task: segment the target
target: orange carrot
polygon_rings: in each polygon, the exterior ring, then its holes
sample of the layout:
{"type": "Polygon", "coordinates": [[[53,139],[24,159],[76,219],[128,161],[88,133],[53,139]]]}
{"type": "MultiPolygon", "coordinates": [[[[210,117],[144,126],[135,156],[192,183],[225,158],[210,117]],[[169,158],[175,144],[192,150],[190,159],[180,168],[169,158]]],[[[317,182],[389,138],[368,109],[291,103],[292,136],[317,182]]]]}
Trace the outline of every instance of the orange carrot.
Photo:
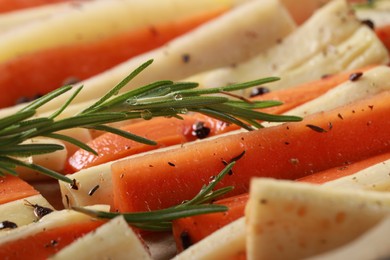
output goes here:
{"type": "Polygon", "coordinates": [[[22,9],[36,7],[45,5],[50,4],[52,4],[64,2],[70,2],[73,0],[11,0],[13,1],[7,0],[0,0],[0,13],[4,13],[7,12],[20,10],[22,9]]]}
{"type": "Polygon", "coordinates": [[[383,26],[375,29],[375,31],[377,35],[389,51],[390,51],[390,24],[383,26]]]}
{"type": "Polygon", "coordinates": [[[373,156],[355,163],[347,163],[344,165],[336,167],[310,175],[304,177],[297,180],[300,181],[320,184],[341,178],[346,176],[351,175],[359,171],[386,160],[390,159],[390,153],[386,153],[373,156]]]}
{"type": "Polygon", "coordinates": [[[0,205],[16,200],[39,194],[39,192],[26,182],[19,178],[15,176],[9,175],[5,175],[7,176],[0,177],[0,205]]]}
{"type": "MultiPolygon", "coordinates": [[[[112,134],[103,134],[87,144],[98,152],[98,156],[81,149],[79,150],[69,158],[65,172],[70,173],[86,168],[129,156],[138,153],[156,149],[162,147],[192,141],[196,139],[192,133],[194,126],[201,121],[211,132],[206,136],[212,136],[239,129],[238,125],[227,125],[222,122],[200,114],[194,114],[183,116],[183,120],[163,118],[139,122],[122,128],[127,131],[156,141],[159,144],[155,146],[146,145],[127,140],[112,134]]],[[[299,85],[291,89],[280,90],[253,97],[252,100],[276,100],[284,102],[284,105],[263,109],[261,111],[276,114],[280,114],[301,104],[319,96],[328,90],[338,85],[347,80],[350,75],[355,72],[364,72],[373,66],[325,77],[319,80],[299,85]]]]}
{"type": "MultiPolygon", "coordinates": [[[[183,250],[190,243],[196,243],[222,227],[243,216],[247,200],[249,195],[248,192],[240,195],[216,201],[214,204],[219,204],[227,206],[229,208],[228,212],[207,214],[183,218],[173,221],[173,234],[178,250],[183,250]]],[[[390,153],[384,153],[356,162],[318,172],[296,180],[300,181],[320,184],[353,174],[359,171],[386,160],[390,159],[390,153]]]]}
{"type": "Polygon", "coordinates": [[[280,90],[266,93],[266,94],[254,97],[253,100],[277,100],[283,102],[283,104],[279,106],[272,107],[262,110],[263,112],[275,114],[280,114],[285,112],[296,107],[316,98],[342,83],[348,80],[351,74],[358,72],[364,72],[376,66],[372,65],[361,68],[332,75],[324,75],[321,79],[301,84],[295,87],[280,90]]]}
{"type": "Polygon", "coordinates": [[[122,212],[143,211],[153,209],[159,209],[178,204],[185,200],[192,198],[210,178],[222,170],[226,163],[236,158],[241,157],[236,164],[231,175],[227,176],[218,186],[224,186],[231,185],[236,187],[231,195],[241,194],[248,191],[249,182],[252,177],[269,177],[287,179],[297,179],[316,172],[341,165],[346,162],[357,161],[381,153],[390,152],[390,121],[388,117],[390,110],[390,92],[382,92],[381,94],[326,112],[318,113],[306,118],[301,122],[287,123],[279,126],[266,128],[255,131],[226,136],[178,148],[168,152],[158,152],[140,157],[132,158],[112,164],[113,197],[116,208],[122,212]]]}
{"type": "Polygon", "coordinates": [[[203,135],[197,135],[194,131],[197,125],[207,127],[210,131],[209,135],[219,134],[227,126],[220,121],[200,114],[196,114],[192,116],[183,115],[183,120],[179,120],[175,118],[153,118],[152,120],[142,121],[128,125],[121,129],[137,135],[156,141],[157,145],[152,146],[127,139],[111,133],[104,133],[87,144],[97,152],[98,156],[81,149],[77,151],[74,155],[69,158],[66,172],[73,172],[85,168],[122,158],[130,155],[155,149],[166,146],[183,143],[197,139],[203,135]]]}
{"type": "Polygon", "coordinates": [[[82,80],[97,74],[106,70],[137,55],[161,46],[172,39],[187,32],[201,24],[219,15],[226,10],[222,8],[216,10],[212,10],[168,23],[145,27],[130,31],[126,33],[99,40],[92,43],[80,43],[69,46],[64,46],[24,55],[18,58],[9,61],[0,65],[0,90],[3,94],[0,97],[0,107],[4,107],[13,105],[22,98],[31,99],[39,95],[45,94],[58,87],[62,86],[70,80],[82,80]]]}
{"type": "Polygon", "coordinates": [[[47,229],[33,235],[19,239],[6,243],[0,244],[0,259],[46,259],[50,256],[59,251],[67,245],[68,245],[76,239],[95,229],[104,223],[103,221],[89,220],[58,227],[47,229]]]}
{"type": "Polygon", "coordinates": [[[173,221],[173,235],[176,243],[177,249],[180,253],[189,246],[198,242],[210,234],[244,215],[245,206],[249,197],[248,193],[216,201],[213,204],[225,205],[230,209],[225,212],[200,215],[178,219],[173,221]]]}

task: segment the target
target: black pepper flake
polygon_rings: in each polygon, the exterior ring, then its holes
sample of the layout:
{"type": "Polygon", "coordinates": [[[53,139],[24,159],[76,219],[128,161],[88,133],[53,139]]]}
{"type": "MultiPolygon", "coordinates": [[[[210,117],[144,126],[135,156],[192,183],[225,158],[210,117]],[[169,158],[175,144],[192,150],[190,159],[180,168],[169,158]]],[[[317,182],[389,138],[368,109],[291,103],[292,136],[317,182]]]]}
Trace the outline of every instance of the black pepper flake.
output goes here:
{"type": "Polygon", "coordinates": [[[150,25],[149,30],[154,36],[155,36],[159,34],[157,29],[155,28],[157,27],[151,26],[150,25]]]}
{"type": "Polygon", "coordinates": [[[232,158],[231,161],[231,162],[236,161],[237,161],[243,157],[246,152],[245,150],[243,151],[238,155],[232,158]]]}
{"type": "MultiPolygon", "coordinates": [[[[237,161],[243,157],[246,151],[245,150],[243,151],[238,155],[234,157],[230,160],[230,162],[237,161]]],[[[222,162],[225,166],[229,164],[227,161],[222,159],[222,162]]],[[[228,173],[228,175],[233,175],[233,171],[231,169],[228,173]]]]}
{"type": "Polygon", "coordinates": [[[62,85],[73,85],[79,83],[81,80],[79,78],[72,76],[67,77],[65,80],[64,79],[62,85]]]}
{"type": "Polygon", "coordinates": [[[177,166],[173,163],[171,162],[168,162],[168,166],[169,165],[173,167],[177,166]]]}
{"type": "Polygon", "coordinates": [[[188,63],[190,60],[190,55],[188,54],[183,54],[182,56],[182,60],[184,63],[188,63]]]}
{"type": "Polygon", "coordinates": [[[58,241],[56,240],[51,240],[50,243],[46,244],[45,247],[54,247],[58,245],[58,241]]]}
{"type": "Polygon", "coordinates": [[[332,77],[332,74],[325,74],[321,76],[321,79],[326,79],[332,77]]]}
{"type": "Polygon", "coordinates": [[[337,169],[341,171],[348,169],[348,166],[342,166],[337,169]]]}
{"type": "Polygon", "coordinates": [[[70,204],[70,203],[68,195],[65,194],[65,198],[67,207],[69,208],[70,204]]]}
{"type": "Polygon", "coordinates": [[[268,202],[268,200],[263,198],[261,199],[260,200],[260,204],[267,204],[268,202]]]}
{"type": "Polygon", "coordinates": [[[20,97],[15,101],[15,105],[24,103],[29,102],[30,102],[39,98],[43,96],[43,95],[38,93],[31,97],[28,97],[24,96],[20,97]]]}
{"type": "Polygon", "coordinates": [[[289,160],[291,164],[295,165],[299,164],[299,160],[296,158],[292,158],[289,160]]]}
{"type": "Polygon", "coordinates": [[[0,223],[0,230],[7,229],[13,229],[18,227],[16,223],[6,220],[1,222],[0,223]]]}
{"type": "Polygon", "coordinates": [[[37,204],[33,204],[26,200],[25,201],[25,205],[33,207],[34,211],[34,215],[39,219],[40,219],[46,215],[47,215],[53,212],[53,209],[46,207],[41,206],[37,204]]]}
{"type": "Polygon", "coordinates": [[[78,190],[78,186],[75,178],[74,180],[73,178],[72,183],[73,184],[70,184],[71,189],[78,190]]]}
{"type": "Polygon", "coordinates": [[[286,141],[284,143],[285,145],[289,145],[290,143],[286,141]]]}
{"type": "Polygon", "coordinates": [[[100,186],[98,185],[97,185],[93,187],[88,193],[89,196],[91,196],[98,190],[100,186]]]}
{"type": "Polygon", "coordinates": [[[372,105],[371,105],[368,106],[372,111],[374,106],[372,105]]]}
{"type": "Polygon", "coordinates": [[[193,245],[193,243],[189,234],[187,231],[182,231],[180,235],[180,239],[183,249],[187,249],[188,248],[192,245],[193,245]]]}
{"type": "Polygon", "coordinates": [[[258,34],[254,31],[247,31],[246,30],[245,35],[250,38],[254,38],[258,37],[258,34]]]}
{"type": "Polygon", "coordinates": [[[326,130],[320,127],[315,125],[307,124],[306,127],[310,128],[310,129],[320,133],[328,132],[326,130]]]}
{"type": "Polygon", "coordinates": [[[353,73],[349,75],[349,80],[353,82],[353,81],[357,81],[363,74],[362,72],[355,72],[357,73],[353,73]]]}
{"type": "Polygon", "coordinates": [[[375,25],[373,21],[368,19],[364,19],[366,20],[362,20],[361,23],[367,26],[371,29],[373,30],[375,29],[375,25]]]}
{"type": "Polygon", "coordinates": [[[343,116],[339,113],[338,112],[338,117],[343,120],[343,116]]]}
{"type": "Polygon", "coordinates": [[[250,97],[252,97],[259,96],[270,92],[270,89],[266,87],[256,87],[258,88],[254,88],[251,90],[250,97]]]}
{"type": "Polygon", "coordinates": [[[328,124],[328,128],[330,131],[333,127],[333,126],[332,122],[329,122],[328,124]]]}
{"type": "Polygon", "coordinates": [[[192,135],[198,137],[196,138],[202,139],[206,138],[210,133],[210,128],[205,126],[205,123],[201,121],[194,123],[192,127],[193,131],[192,130],[192,135]]]}

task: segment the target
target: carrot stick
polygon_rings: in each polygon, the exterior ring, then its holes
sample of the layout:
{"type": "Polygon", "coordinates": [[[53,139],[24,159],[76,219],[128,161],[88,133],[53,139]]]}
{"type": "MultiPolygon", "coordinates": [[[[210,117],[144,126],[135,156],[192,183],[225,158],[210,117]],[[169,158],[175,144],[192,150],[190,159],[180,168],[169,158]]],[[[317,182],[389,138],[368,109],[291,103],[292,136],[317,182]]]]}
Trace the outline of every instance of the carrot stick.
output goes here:
{"type": "Polygon", "coordinates": [[[178,36],[219,15],[226,10],[221,8],[217,10],[211,10],[204,13],[191,16],[178,21],[141,28],[119,35],[112,36],[107,39],[102,39],[89,44],[81,43],[70,46],[64,46],[24,55],[0,65],[0,89],[4,94],[0,96],[0,107],[10,106],[16,104],[19,99],[24,98],[30,99],[40,95],[45,94],[56,88],[65,84],[70,80],[83,80],[106,70],[135,56],[158,47],[178,36]]]}
{"type": "Polygon", "coordinates": [[[323,183],[338,179],[346,176],[351,175],[359,171],[381,162],[386,161],[384,160],[390,159],[390,153],[378,154],[380,155],[373,156],[361,161],[353,163],[348,163],[341,166],[328,169],[327,170],[312,174],[299,179],[297,180],[300,181],[314,183],[323,184],[323,183]]]}
{"type": "Polygon", "coordinates": [[[50,256],[59,251],[67,245],[74,241],[74,240],[95,229],[104,223],[103,221],[89,220],[70,224],[63,226],[47,229],[35,234],[5,243],[0,244],[0,259],[31,259],[32,255],[36,259],[46,259],[50,256]]]}
{"type": "Polygon", "coordinates": [[[214,202],[213,204],[218,204],[227,206],[229,210],[225,212],[200,215],[178,219],[173,221],[173,235],[176,243],[177,249],[180,253],[189,246],[198,242],[212,233],[217,230],[239,218],[243,216],[246,203],[249,197],[248,193],[240,195],[231,197],[214,202]]]}
{"type": "MultiPolygon", "coordinates": [[[[231,197],[214,202],[214,204],[219,204],[227,206],[230,209],[226,212],[200,215],[183,218],[173,221],[173,233],[176,244],[179,251],[182,251],[189,242],[193,243],[193,244],[198,242],[215,231],[237,219],[243,216],[247,200],[249,195],[248,192],[240,195],[231,197]]],[[[353,174],[390,158],[390,153],[384,153],[359,161],[350,164],[332,168],[298,179],[296,180],[299,181],[322,184],[345,176],[353,174]]]]}
{"type": "Polygon", "coordinates": [[[64,2],[69,2],[73,0],[11,0],[13,1],[7,0],[0,0],[0,13],[3,13],[12,11],[16,11],[22,9],[36,7],[49,4],[52,4],[64,2]]]}
{"type": "Polygon", "coordinates": [[[266,93],[266,94],[254,97],[253,100],[277,100],[283,102],[283,104],[279,106],[271,107],[261,110],[264,112],[274,114],[281,114],[296,107],[314,99],[325,93],[331,89],[348,80],[351,74],[359,72],[364,72],[376,66],[372,65],[361,68],[332,75],[324,75],[321,79],[301,84],[295,87],[280,90],[266,93]]]}
{"type": "Polygon", "coordinates": [[[175,149],[168,152],[158,152],[140,157],[131,158],[112,164],[113,193],[116,209],[122,212],[140,211],[165,208],[182,202],[193,197],[216,173],[220,172],[226,163],[237,157],[241,157],[235,166],[231,175],[226,177],[219,186],[231,185],[236,187],[231,195],[241,194],[248,191],[249,180],[253,177],[257,176],[287,179],[297,179],[316,172],[341,165],[346,162],[357,161],[381,153],[390,152],[390,121],[388,117],[390,110],[390,92],[382,92],[381,94],[326,112],[319,113],[308,117],[301,122],[289,123],[256,131],[235,134],[201,142],[175,149]]]}
{"type": "Polygon", "coordinates": [[[0,205],[16,200],[39,194],[40,193],[36,190],[26,182],[19,178],[11,175],[5,175],[7,176],[0,177],[0,205]]]}
{"type": "Polygon", "coordinates": [[[200,114],[195,114],[190,116],[182,115],[183,120],[179,120],[175,118],[154,118],[151,120],[130,124],[122,128],[122,130],[156,141],[158,145],[150,145],[144,144],[124,138],[114,134],[108,133],[102,134],[87,144],[99,154],[97,156],[91,153],[81,149],[69,158],[66,172],[73,172],[96,165],[126,157],[135,154],[163,147],[187,142],[195,140],[199,137],[201,138],[217,134],[222,131],[227,125],[220,121],[200,114]],[[201,133],[197,135],[194,131],[197,125],[203,127],[200,131],[206,127],[211,132],[204,136],[201,133]]]}
{"type": "Polygon", "coordinates": [[[390,51],[390,24],[388,24],[388,25],[380,27],[375,29],[375,31],[377,35],[389,51],[390,51]]]}

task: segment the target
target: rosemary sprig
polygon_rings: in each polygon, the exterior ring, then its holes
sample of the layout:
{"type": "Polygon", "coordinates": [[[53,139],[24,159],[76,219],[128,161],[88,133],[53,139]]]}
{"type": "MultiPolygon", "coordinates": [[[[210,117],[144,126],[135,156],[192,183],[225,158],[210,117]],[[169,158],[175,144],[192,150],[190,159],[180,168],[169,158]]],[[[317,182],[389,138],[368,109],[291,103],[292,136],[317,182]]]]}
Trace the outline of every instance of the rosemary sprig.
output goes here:
{"type": "Polygon", "coordinates": [[[208,185],[204,185],[199,192],[193,199],[186,201],[181,204],[166,209],[144,212],[126,213],[110,212],[100,211],[79,207],[72,207],[73,210],[83,213],[96,218],[111,219],[116,217],[122,215],[128,223],[134,226],[145,230],[162,231],[167,231],[171,230],[172,220],[185,217],[209,213],[222,212],[228,210],[227,206],[214,204],[208,204],[208,203],[232,190],[233,186],[224,187],[214,191],[213,190],[216,186],[232,168],[237,162],[233,161],[226,166],[208,185]]]}
{"type": "Polygon", "coordinates": [[[174,117],[181,118],[179,114],[184,114],[189,111],[200,112],[239,126],[248,130],[262,127],[256,120],[273,121],[298,121],[302,118],[292,116],[270,115],[253,110],[261,107],[278,106],[279,102],[267,101],[260,101],[254,102],[243,99],[234,100],[230,99],[237,96],[228,92],[257,86],[278,80],[276,76],[223,87],[206,89],[197,89],[198,83],[186,82],[158,81],[123,93],[119,93],[126,84],[151,64],[153,60],[149,60],[131,73],[110,91],[92,105],[74,116],[58,119],[57,118],[71,103],[83,87],[78,87],[68,100],[56,111],[48,117],[36,117],[36,110],[55,98],[72,89],[72,86],[64,86],[36,100],[16,113],[0,119],[0,176],[7,173],[14,174],[16,166],[26,167],[66,182],[72,184],[73,180],[37,165],[18,160],[18,158],[45,153],[49,153],[64,148],[60,146],[36,144],[22,145],[26,140],[38,137],[49,137],[69,142],[83,149],[96,154],[94,150],[87,145],[69,136],[59,133],[59,131],[77,127],[81,128],[101,130],[119,135],[149,145],[155,145],[154,141],[108,126],[107,124],[130,119],[142,118],[147,120],[159,116],[174,117]]]}
{"type": "Polygon", "coordinates": [[[352,7],[355,9],[370,9],[375,8],[376,4],[379,1],[377,0],[366,0],[365,2],[361,3],[356,3],[352,4],[352,7]]]}

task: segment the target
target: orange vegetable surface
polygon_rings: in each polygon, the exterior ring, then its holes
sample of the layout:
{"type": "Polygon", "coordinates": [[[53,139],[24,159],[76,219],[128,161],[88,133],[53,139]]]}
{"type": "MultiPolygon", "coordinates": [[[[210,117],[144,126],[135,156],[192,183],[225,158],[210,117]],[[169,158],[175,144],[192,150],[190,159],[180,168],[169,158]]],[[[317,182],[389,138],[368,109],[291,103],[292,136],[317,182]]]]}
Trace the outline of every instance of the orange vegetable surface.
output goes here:
{"type": "Polygon", "coordinates": [[[390,24],[383,26],[375,29],[376,33],[388,50],[390,51],[390,24]]]}
{"type": "Polygon", "coordinates": [[[70,1],[76,2],[81,0],[0,0],[0,13],[2,13],[21,10],[22,9],[36,7],[45,5],[50,4],[52,4],[64,2],[72,2],[70,1]]]}
{"type": "Polygon", "coordinates": [[[236,158],[241,157],[235,166],[232,173],[221,181],[220,186],[233,185],[235,189],[231,195],[239,194],[247,192],[250,178],[257,176],[287,179],[297,179],[330,168],[343,165],[348,162],[358,161],[390,150],[390,121],[388,117],[390,110],[390,92],[384,92],[380,94],[327,112],[323,112],[310,116],[299,122],[288,123],[255,131],[229,135],[176,149],[169,152],[151,154],[118,162],[112,165],[112,170],[114,201],[118,210],[124,212],[141,211],[164,208],[174,205],[191,198],[199,191],[202,185],[208,183],[210,178],[222,170],[226,163],[236,158]]]}
{"type": "Polygon", "coordinates": [[[197,139],[196,133],[192,132],[198,123],[202,123],[211,130],[210,136],[222,131],[227,126],[222,122],[200,114],[192,116],[183,115],[183,121],[176,118],[166,118],[162,117],[136,123],[130,124],[122,129],[137,135],[156,141],[158,145],[149,145],[130,140],[111,133],[106,133],[96,138],[88,144],[91,148],[98,152],[98,156],[84,150],[80,149],[72,156],[69,158],[68,172],[76,171],[85,168],[122,158],[134,154],[176,144],[183,143],[197,139]]]}
{"type": "Polygon", "coordinates": [[[71,82],[83,80],[106,70],[137,55],[156,48],[168,42],[168,41],[193,29],[199,25],[215,17],[226,10],[218,9],[220,10],[212,10],[176,21],[164,24],[160,24],[137,29],[118,35],[106,38],[90,43],[81,43],[44,50],[29,54],[24,55],[4,63],[0,64],[0,90],[3,94],[0,97],[0,107],[4,107],[14,105],[21,99],[32,99],[37,96],[48,93],[58,87],[71,82]]]}
{"type": "MultiPolygon", "coordinates": [[[[68,225],[51,228],[26,237],[9,242],[0,244],[0,259],[46,259],[63,248],[71,243],[76,239],[95,229],[104,223],[103,221],[91,220],[68,224],[68,225]]],[[[78,258],[76,254],[74,258],[78,258]]]]}
{"type": "Polygon", "coordinates": [[[39,194],[40,193],[31,186],[31,185],[19,178],[15,176],[9,175],[5,175],[7,176],[0,176],[0,205],[9,202],[20,199],[39,194]]]}

